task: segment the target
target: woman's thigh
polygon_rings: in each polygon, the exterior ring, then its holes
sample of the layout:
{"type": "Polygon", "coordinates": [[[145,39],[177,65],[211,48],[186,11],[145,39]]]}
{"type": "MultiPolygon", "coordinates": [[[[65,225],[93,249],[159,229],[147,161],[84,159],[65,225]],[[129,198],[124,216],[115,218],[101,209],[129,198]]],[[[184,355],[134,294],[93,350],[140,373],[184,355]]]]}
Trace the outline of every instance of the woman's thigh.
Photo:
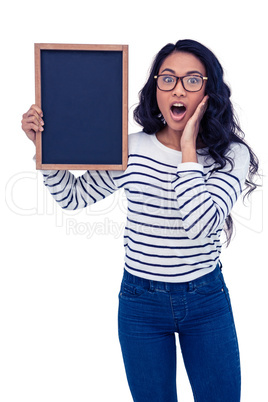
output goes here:
{"type": "Polygon", "coordinates": [[[176,356],[175,333],[170,329],[169,311],[166,311],[165,303],[162,295],[155,293],[133,286],[121,289],[119,300],[119,336],[127,378],[134,402],[177,402],[176,383],[176,356]]]}
{"type": "Polygon", "coordinates": [[[239,351],[235,327],[228,290],[224,282],[222,275],[220,275],[219,279],[211,284],[207,284],[196,289],[188,295],[188,310],[187,319],[181,324],[179,334],[180,343],[185,364],[196,402],[239,402],[241,384],[239,351]]]}

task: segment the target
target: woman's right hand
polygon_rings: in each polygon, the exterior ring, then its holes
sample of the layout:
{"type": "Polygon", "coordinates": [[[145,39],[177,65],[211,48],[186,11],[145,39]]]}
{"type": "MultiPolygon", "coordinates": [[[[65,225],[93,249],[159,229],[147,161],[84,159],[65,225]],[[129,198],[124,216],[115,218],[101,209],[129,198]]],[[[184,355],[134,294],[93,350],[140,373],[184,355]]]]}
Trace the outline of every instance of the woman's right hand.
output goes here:
{"type": "Polygon", "coordinates": [[[21,124],[22,122],[22,129],[26,134],[29,139],[35,144],[36,142],[36,134],[37,132],[41,132],[45,129],[43,128],[44,122],[42,118],[43,117],[43,113],[41,109],[36,105],[32,105],[28,111],[24,114],[23,113],[21,124]]]}

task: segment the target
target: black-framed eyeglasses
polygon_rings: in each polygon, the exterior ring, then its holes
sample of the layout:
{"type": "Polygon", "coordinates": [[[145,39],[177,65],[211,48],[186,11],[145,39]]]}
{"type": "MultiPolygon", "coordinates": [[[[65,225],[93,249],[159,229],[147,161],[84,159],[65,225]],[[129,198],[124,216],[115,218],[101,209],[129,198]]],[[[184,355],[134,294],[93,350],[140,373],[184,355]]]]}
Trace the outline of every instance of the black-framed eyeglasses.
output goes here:
{"type": "Polygon", "coordinates": [[[153,77],[156,79],[158,89],[162,91],[169,91],[173,90],[176,86],[178,82],[178,80],[181,80],[182,85],[185,90],[189,92],[197,92],[201,90],[203,86],[204,82],[204,80],[208,80],[208,77],[204,77],[200,75],[188,75],[181,77],[176,76],[171,74],[161,74],[153,77]]]}

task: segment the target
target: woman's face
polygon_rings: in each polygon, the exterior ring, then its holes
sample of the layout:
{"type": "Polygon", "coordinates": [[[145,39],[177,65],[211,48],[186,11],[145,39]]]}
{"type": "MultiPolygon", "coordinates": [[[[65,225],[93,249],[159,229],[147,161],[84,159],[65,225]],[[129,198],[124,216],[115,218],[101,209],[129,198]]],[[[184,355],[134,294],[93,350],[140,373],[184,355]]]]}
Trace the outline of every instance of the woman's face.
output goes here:
{"type": "MultiPolygon", "coordinates": [[[[157,98],[158,106],[167,124],[168,129],[177,132],[182,133],[187,122],[193,114],[205,95],[205,91],[206,81],[199,92],[189,92],[184,89],[180,79],[173,90],[166,92],[158,89],[156,94],[157,98]],[[184,107],[177,107],[181,104],[184,107]]],[[[181,77],[191,74],[206,76],[206,69],[202,62],[195,56],[190,53],[180,52],[174,52],[165,59],[160,68],[158,74],[169,74],[181,77]]]]}

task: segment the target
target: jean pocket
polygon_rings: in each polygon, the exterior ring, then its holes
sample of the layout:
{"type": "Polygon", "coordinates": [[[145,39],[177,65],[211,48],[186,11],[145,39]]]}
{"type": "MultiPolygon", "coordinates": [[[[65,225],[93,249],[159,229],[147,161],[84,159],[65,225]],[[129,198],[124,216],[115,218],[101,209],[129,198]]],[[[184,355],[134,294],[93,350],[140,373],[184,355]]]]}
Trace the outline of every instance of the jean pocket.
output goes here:
{"type": "Polygon", "coordinates": [[[134,284],[126,283],[128,282],[123,282],[121,286],[121,290],[120,291],[119,296],[125,298],[137,298],[146,292],[146,289],[140,286],[134,284]]]}
{"type": "Polygon", "coordinates": [[[221,274],[220,276],[211,281],[206,282],[202,283],[195,288],[195,292],[201,295],[209,295],[217,293],[224,290],[224,283],[222,279],[221,278],[221,274]]]}

